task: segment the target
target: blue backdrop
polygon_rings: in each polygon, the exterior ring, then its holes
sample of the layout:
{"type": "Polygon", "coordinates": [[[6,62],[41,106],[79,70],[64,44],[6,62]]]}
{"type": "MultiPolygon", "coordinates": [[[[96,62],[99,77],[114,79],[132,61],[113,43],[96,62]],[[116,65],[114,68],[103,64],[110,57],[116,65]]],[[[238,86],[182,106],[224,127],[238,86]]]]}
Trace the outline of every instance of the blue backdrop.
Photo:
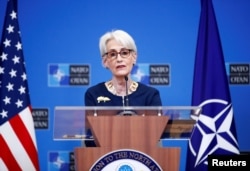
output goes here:
{"type": "MultiPolygon", "coordinates": [[[[138,47],[138,63],[157,64],[169,64],[171,69],[169,86],[155,86],[161,93],[163,104],[167,106],[187,106],[191,104],[192,85],[194,61],[200,12],[200,0],[143,0],[129,0],[125,1],[115,0],[81,0],[42,0],[38,1],[26,0],[19,0],[19,20],[29,85],[31,100],[33,108],[41,108],[48,109],[49,113],[48,129],[36,129],[41,170],[57,170],[50,161],[54,154],[67,158],[69,152],[73,150],[75,146],[79,146],[81,142],[67,141],[53,141],[53,116],[55,106],[82,106],[84,102],[84,93],[86,88],[99,82],[110,79],[110,73],[102,67],[98,45],[99,37],[104,33],[113,29],[123,29],[130,33],[134,38],[138,47]],[[90,85],[84,86],[49,86],[49,74],[48,70],[50,64],[85,64],[90,65],[90,85]]],[[[238,63],[250,64],[250,0],[213,0],[223,48],[226,65],[238,63]]],[[[240,149],[242,151],[250,151],[249,125],[250,121],[250,84],[246,85],[230,85],[230,88],[234,110],[240,149]]],[[[174,141],[164,143],[171,146],[179,145],[183,147],[181,169],[184,170],[186,141],[174,143],[174,141]]],[[[0,28],[2,33],[2,28],[7,0],[0,0],[0,28]]]]}

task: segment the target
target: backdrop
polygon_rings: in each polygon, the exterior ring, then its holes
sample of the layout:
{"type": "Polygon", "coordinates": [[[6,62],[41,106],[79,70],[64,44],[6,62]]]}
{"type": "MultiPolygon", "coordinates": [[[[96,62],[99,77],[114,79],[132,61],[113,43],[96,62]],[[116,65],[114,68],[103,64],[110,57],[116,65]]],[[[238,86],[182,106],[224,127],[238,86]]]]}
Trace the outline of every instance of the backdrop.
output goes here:
{"type": "MultiPolygon", "coordinates": [[[[98,45],[100,36],[106,32],[115,29],[123,29],[133,36],[138,47],[138,65],[142,68],[151,65],[163,65],[169,67],[169,72],[165,75],[167,79],[156,79],[157,85],[151,85],[160,90],[162,101],[165,106],[189,106],[191,101],[194,61],[200,12],[200,0],[129,0],[125,1],[115,0],[81,0],[42,0],[38,1],[26,0],[19,0],[19,20],[29,85],[31,102],[34,109],[33,116],[35,120],[40,163],[41,170],[62,170],[68,168],[72,170],[73,157],[71,153],[75,147],[82,144],[78,141],[53,141],[54,112],[55,106],[84,106],[84,93],[88,87],[100,82],[110,79],[110,72],[102,67],[98,45]],[[53,72],[55,68],[59,68],[71,77],[71,82],[63,82],[53,79],[53,72]],[[70,67],[79,66],[87,72],[75,71],[76,73],[69,72],[70,67]],[[59,155],[62,161],[60,167],[54,163],[59,155]],[[83,77],[87,79],[78,79],[83,77]]],[[[250,0],[213,0],[214,7],[221,38],[228,75],[230,75],[229,64],[243,64],[249,67],[247,74],[249,80],[250,48],[250,0]]],[[[232,80],[230,88],[233,104],[239,144],[241,151],[250,151],[249,125],[250,121],[250,84],[245,82],[232,80]]],[[[185,160],[186,140],[178,141],[172,140],[164,143],[163,145],[183,147],[181,163],[181,170],[184,170],[185,160]]],[[[1,33],[7,0],[0,0],[0,25],[1,33]]]]}

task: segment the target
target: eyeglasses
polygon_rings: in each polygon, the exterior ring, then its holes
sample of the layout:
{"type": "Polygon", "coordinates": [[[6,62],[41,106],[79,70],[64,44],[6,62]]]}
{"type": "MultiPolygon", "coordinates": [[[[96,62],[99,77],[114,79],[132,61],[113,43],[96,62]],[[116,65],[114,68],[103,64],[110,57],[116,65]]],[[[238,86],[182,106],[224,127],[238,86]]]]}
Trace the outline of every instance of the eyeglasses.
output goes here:
{"type": "Polygon", "coordinates": [[[104,54],[103,56],[103,58],[106,54],[108,58],[113,59],[117,58],[117,57],[119,53],[122,58],[126,58],[130,56],[130,52],[134,50],[130,49],[122,49],[120,50],[122,51],[118,52],[114,50],[111,51],[104,54]]]}

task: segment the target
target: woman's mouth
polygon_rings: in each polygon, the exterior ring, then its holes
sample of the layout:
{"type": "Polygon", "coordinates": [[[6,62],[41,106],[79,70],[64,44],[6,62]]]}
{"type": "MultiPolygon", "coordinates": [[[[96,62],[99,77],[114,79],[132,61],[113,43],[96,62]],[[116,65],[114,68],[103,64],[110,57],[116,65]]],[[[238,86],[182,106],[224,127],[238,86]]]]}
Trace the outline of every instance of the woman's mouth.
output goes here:
{"type": "Polygon", "coordinates": [[[126,67],[125,65],[119,65],[115,67],[118,69],[120,69],[126,67]]]}

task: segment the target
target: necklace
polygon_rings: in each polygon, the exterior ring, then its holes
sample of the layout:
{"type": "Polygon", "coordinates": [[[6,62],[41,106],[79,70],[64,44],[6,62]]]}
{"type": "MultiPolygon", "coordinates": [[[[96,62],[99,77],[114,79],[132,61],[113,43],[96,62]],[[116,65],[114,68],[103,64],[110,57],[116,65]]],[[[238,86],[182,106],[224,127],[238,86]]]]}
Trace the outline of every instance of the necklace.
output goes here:
{"type": "MultiPolygon", "coordinates": [[[[111,80],[106,82],[105,81],[105,85],[108,90],[109,91],[113,94],[115,95],[119,95],[119,92],[118,94],[114,85],[111,80]]],[[[128,94],[130,94],[137,90],[138,86],[138,83],[134,81],[133,80],[128,89],[128,94]]]]}

